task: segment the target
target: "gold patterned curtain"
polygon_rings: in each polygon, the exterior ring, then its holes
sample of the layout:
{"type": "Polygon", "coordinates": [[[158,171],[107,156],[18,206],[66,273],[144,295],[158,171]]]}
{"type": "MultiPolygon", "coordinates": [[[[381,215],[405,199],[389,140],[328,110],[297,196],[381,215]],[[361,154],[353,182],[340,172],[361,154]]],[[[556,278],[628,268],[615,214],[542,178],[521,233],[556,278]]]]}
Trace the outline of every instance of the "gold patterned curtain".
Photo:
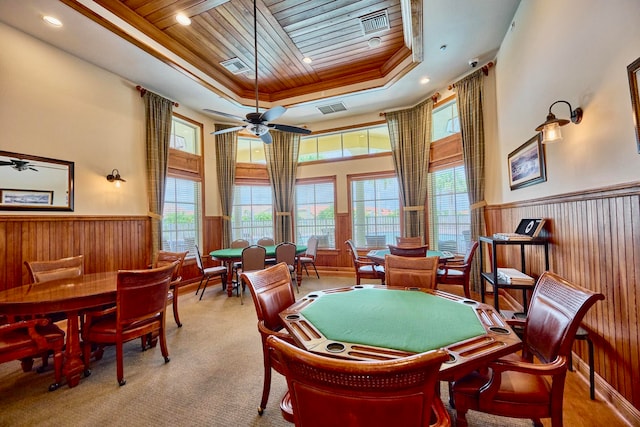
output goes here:
{"type": "Polygon", "coordinates": [[[146,130],[147,175],[149,208],[148,215],[151,219],[151,229],[152,257],[155,257],[161,246],[162,220],[168,162],[169,143],[171,130],[173,102],[149,91],[145,91],[142,96],[145,104],[146,130]]]}
{"type": "Polygon", "coordinates": [[[412,108],[385,114],[389,131],[393,161],[399,184],[404,223],[403,237],[425,236],[425,217],[424,208],[427,195],[429,156],[429,148],[431,140],[431,131],[433,100],[429,99],[412,108]]]}
{"type": "MultiPolygon", "coordinates": [[[[485,186],[485,148],[483,114],[483,81],[484,75],[483,70],[479,70],[455,83],[457,101],[462,139],[464,165],[471,212],[471,240],[477,240],[478,236],[486,234],[484,215],[486,203],[484,198],[485,186]]],[[[472,281],[474,289],[478,290],[480,285],[478,267],[472,267],[472,281]]],[[[477,265],[477,256],[473,261],[477,265]]]]}
{"type": "Polygon", "coordinates": [[[275,209],[274,234],[275,243],[294,242],[292,213],[294,206],[294,196],[300,139],[300,135],[288,132],[282,132],[274,131],[272,135],[273,143],[265,145],[265,152],[267,163],[267,169],[272,189],[275,209]]]}
{"type": "MultiPolygon", "coordinates": [[[[236,159],[238,135],[238,131],[232,131],[215,136],[216,168],[222,211],[222,248],[230,247],[232,239],[231,236],[231,213],[233,206],[234,187],[236,170],[236,159]]],[[[215,130],[217,131],[228,128],[231,126],[215,124],[215,130]]]]}

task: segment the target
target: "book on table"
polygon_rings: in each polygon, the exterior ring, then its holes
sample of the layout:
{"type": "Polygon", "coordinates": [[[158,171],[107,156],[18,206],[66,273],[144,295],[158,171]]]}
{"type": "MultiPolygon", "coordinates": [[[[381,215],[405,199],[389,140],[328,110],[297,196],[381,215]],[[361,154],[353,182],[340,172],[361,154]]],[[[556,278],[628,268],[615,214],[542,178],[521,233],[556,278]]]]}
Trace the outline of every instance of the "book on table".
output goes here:
{"type": "Polygon", "coordinates": [[[497,271],[498,279],[508,284],[514,284],[526,285],[535,283],[535,279],[532,277],[516,269],[512,268],[498,268],[497,271]]]}

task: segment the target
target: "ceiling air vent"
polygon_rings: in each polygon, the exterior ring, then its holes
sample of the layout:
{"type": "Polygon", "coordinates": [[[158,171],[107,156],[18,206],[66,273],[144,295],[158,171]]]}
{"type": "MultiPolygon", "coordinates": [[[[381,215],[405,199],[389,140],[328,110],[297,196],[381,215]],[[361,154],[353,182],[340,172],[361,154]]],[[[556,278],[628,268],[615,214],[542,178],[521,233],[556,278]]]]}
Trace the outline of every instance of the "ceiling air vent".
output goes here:
{"type": "Polygon", "coordinates": [[[368,35],[374,33],[382,31],[389,30],[390,26],[387,11],[386,9],[363,16],[359,17],[362,30],[364,35],[368,35]]]}
{"type": "Polygon", "coordinates": [[[321,113],[326,114],[324,115],[342,111],[346,111],[347,110],[345,106],[342,102],[331,104],[326,105],[318,106],[317,107],[321,113]]]}
{"type": "Polygon", "coordinates": [[[227,60],[220,63],[220,64],[233,74],[239,74],[244,73],[250,71],[250,69],[243,61],[236,57],[227,60]]]}

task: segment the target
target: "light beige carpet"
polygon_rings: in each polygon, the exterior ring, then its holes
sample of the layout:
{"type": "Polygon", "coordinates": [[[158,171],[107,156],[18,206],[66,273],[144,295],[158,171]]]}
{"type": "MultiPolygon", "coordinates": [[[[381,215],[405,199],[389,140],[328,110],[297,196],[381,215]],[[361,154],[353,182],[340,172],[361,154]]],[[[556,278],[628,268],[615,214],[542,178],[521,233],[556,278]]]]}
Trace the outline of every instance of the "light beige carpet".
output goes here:
{"type": "MultiPolygon", "coordinates": [[[[256,314],[250,295],[246,293],[243,306],[237,297],[228,298],[219,285],[208,287],[202,301],[194,295],[195,289],[185,289],[180,297],[180,312],[183,328],[177,328],[169,308],[167,337],[171,362],[165,364],[158,348],[140,352],[139,339],[125,345],[124,373],[127,384],[121,388],[116,381],[115,348],[107,348],[103,359],[92,364],[92,375],[82,379],[77,387],[69,388],[65,385],[53,392],[46,391],[53,380],[53,371],[22,373],[18,361],[0,364],[0,426],[151,426],[292,426],[281,418],[279,401],[286,391],[285,379],[274,372],[269,404],[263,416],[256,414],[262,391],[263,372],[261,343],[256,327],[256,314]]],[[[491,417],[472,412],[468,414],[469,426],[531,426],[531,421],[491,417]]],[[[314,290],[354,284],[351,278],[309,278],[305,276],[299,296],[314,290]]],[[[447,386],[443,384],[442,391],[446,393],[447,386]]]]}

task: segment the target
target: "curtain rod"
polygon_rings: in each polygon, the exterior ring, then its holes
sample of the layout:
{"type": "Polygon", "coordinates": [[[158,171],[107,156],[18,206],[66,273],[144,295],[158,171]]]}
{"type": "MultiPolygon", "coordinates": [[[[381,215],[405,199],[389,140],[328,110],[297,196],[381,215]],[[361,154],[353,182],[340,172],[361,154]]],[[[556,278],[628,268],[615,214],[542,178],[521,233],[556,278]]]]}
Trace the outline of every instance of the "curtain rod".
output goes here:
{"type": "MultiPolygon", "coordinates": [[[[490,68],[492,68],[494,65],[495,64],[491,61],[489,62],[481,68],[485,76],[487,76],[490,68]]],[[[455,83],[453,83],[448,86],[448,90],[451,90],[455,88],[455,83]]]]}
{"type": "MultiPolygon", "coordinates": [[[[137,84],[136,89],[140,92],[141,96],[145,96],[144,95],[147,91],[147,89],[137,84]]],[[[174,107],[179,107],[179,104],[176,102],[171,101],[174,107]]]]}

